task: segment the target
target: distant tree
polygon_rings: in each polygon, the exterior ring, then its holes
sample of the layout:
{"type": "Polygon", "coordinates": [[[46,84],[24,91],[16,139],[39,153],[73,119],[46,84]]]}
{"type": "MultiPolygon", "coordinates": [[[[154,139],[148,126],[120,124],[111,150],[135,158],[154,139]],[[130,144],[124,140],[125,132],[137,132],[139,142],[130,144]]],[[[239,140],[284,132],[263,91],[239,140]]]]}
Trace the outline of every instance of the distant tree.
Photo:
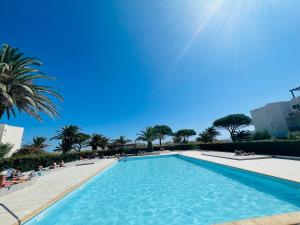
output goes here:
{"type": "Polygon", "coordinates": [[[24,146],[23,146],[12,155],[15,156],[26,155],[30,155],[34,154],[34,155],[46,153],[46,151],[38,147],[35,147],[30,145],[26,145],[24,146]]]}
{"type": "Polygon", "coordinates": [[[78,126],[74,125],[70,125],[68,126],[66,125],[56,132],[57,133],[56,136],[53,137],[49,140],[61,140],[61,144],[55,149],[64,153],[71,151],[74,147],[78,140],[78,138],[82,133],[80,132],[81,130],[78,126]]]}
{"type": "Polygon", "coordinates": [[[169,126],[165,125],[157,125],[153,127],[154,131],[156,135],[159,140],[159,144],[160,146],[162,145],[162,141],[165,137],[166,136],[171,136],[172,134],[172,130],[169,126]]]}
{"type": "Polygon", "coordinates": [[[90,135],[82,133],[79,133],[77,136],[77,137],[74,144],[74,148],[76,151],[80,151],[84,148],[88,146],[88,142],[90,138],[90,135]]]}
{"type": "Polygon", "coordinates": [[[156,135],[153,127],[146,127],[145,130],[139,131],[141,132],[137,134],[138,138],[137,136],[136,141],[148,142],[147,143],[147,150],[149,151],[153,151],[153,141],[158,138],[157,137],[156,135]]]}
{"type": "Polygon", "coordinates": [[[240,141],[250,140],[251,139],[251,135],[252,135],[251,131],[247,130],[238,130],[240,131],[236,131],[235,136],[235,140],[240,141]]]}
{"type": "Polygon", "coordinates": [[[43,150],[48,147],[50,146],[47,142],[47,138],[43,136],[35,136],[37,137],[33,137],[32,142],[32,144],[28,145],[35,148],[39,148],[43,150]]]}
{"type": "Polygon", "coordinates": [[[54,104],[50,97],[54,97],[62,101],[62,97],[50,87],[37,84],[36,79],[54,79],[39,71],[37,67],[41,66],[41,62],[35,58],[25,57],[23,53],[20,53],[17,48],[13,48],[6,44],[5,43],[0,51],[0,117],[1,119],[5,112],[9,120],[11,115],[16,116],[16,109],[21,112],[22,111],[39,120],[41,120],[40,113],[45,113],[52,117],[58,117],[58,113],[54,104]]]}
{"type": "Polygon", "coordinates": [[[206,129],[202,132],[200,133],[198,139],[197,137],[197,141],[208,142],[212,142],[217,139],[216,138],[219,134],[220,136],[220,132],[215,129],[215,127],[211,126],[213,127],[210,127],[206,129]]]}
{"type": "Polygon", "coordinates": [[[173,132],[173,138],[172,138],[174,143],[177,144],[178,143],[182,143],[183,137],[182,139],[182,135],[181,137],[176,131],[174,134],[173,132]]]}
{"type": "Polygon", "coordinates": [[[294,131],[296,132],[289,132],[288,135],[287,139],[290,140],[300,140],[300,132],[298,131],[294,131]]]}
{"type": "Polygon", "coordinates": [[[90,146],[91,146],[93,151],[96,151],[98,148],[99,147],[103,149],[104,149],[108,146],[109,142],[110,139],[100,134],[92,134],[90,137],[88,144],[90,146]]]}
{"type": "Polygon", "coordinates": [[[113,144],[114,143],[117,145],[124,146],[129,143],[133,141],[129,139],[128,140],[125,136],[121,136],[118,138],[113,140],[113,144]]]}
{"type": "Polygon", "coordinates": [[[45,149],[46,148],[50,146],[47,142],[47,138],[43,136],[35,136],[37,137],[33,137],[32,142],[29,144],[22,146],[22,148],[16,151],[13,155],[14,156],[22,155],[35,154],[42,154],[46,152],[45,149]]]}
{"type": "Polygon", "coordinates": [[[270,140],[272,136],[271,136],[267,130],[263,131],[260,131],[262,132],[257,131],[252,134],[251,139],[254,140],[270,140]]]}
{"type": "Polygon", "coordinates": [[[6,144],[0,143],[0,158],[1,160],[4,156],[5,158],[5,155],[9,153],[13,146],[10,144],[6,144]]]}
{"type": "Polygon", "coordinates": [[[218,128],[226,129],[230,134],[232,141],[235,141],[235,134],[237,131],[237,130],[250,125],[251,123],[251,118],[243,114],[233,114],[226,116],[216,120],[217,121],[214,121],[213,125],[218,128]]]}
{"type": "Polygon", "coordinates": [[[188,143],[189,138],[192,136],[196,135],[196,134],[195,130],[191,129],[181,129],[183,130],[178,130],[175,135],[178,136],[182,137],[183,141],[181,142],[185,143],[188,143]]]}

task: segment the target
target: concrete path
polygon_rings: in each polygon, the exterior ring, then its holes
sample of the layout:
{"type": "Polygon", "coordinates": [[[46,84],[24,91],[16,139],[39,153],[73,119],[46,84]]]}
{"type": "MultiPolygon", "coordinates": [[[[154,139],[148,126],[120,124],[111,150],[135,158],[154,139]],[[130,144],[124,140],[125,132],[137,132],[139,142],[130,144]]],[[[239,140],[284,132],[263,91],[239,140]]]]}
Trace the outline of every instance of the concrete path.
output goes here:
{"type": "MultiPolygon", "coordinates": [[[[56,201],[88,180],[99,172],[115,162],[115,159],[103,159],[95,161],[96,164],[80,166],[69,166],[64,169],[60,169],[47,175],[38,178],[34,185],[26,188],[7,195],[0,198],[0,203],[2,203],[18,216],[23,221],[34,214],[45,208],[50,204],[56,201]]],[[[11,225],[16,224],[17,221],[0,206],[0,225],[11,225]]]]}

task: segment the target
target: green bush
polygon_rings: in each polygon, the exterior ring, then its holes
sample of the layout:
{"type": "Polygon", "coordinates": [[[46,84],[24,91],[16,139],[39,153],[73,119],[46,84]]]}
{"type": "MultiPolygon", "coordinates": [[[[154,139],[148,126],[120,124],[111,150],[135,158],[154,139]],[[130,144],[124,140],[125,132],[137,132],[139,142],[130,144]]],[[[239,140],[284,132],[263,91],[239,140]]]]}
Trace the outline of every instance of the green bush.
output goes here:
{"type": "Polygon", "coordinates": [[[251,137],[252,140],[270,140],[272,136],[270,135],[268,131],[264,130],[266,131],[262,131],[260,132],[258,131],[253,133],[251,137]]]}
{"type": "Polygon", "coordinates": [[[296,141],[282,140],[269,140],[267,141],[259,141],[237,142],[215,143],[203,143],[199,144],[200,148],[204,150],[213,150],[220,151],[233,152],[236,150],[243,150],[249,152],[254,152],[257,154],[278,155],[291,156],[296,156],[300,157],[300,140],[296,141]]]}
{"type": "Polygon", "coordinates": [[[289,132],[287,139],[290,140],[300,140],[300,132],[299,131],[297,132],[289,132]]]}
{"type": "MultiPolygon", "coordinates": [[[[15,168],[19,168],[23,171],[27,171],[34,170],[39,166],[47,167],[51,166],[54,162],[59,163],[63,160],[65,162],[71,162],[77,160],[81,158],[92,158],[97,157],[101,158],[105,156],[116,155],[114,154],[126,152],[126,154],[136,154],[140,151],[146,151],[146,147],[137,147],[139,148],[125,149],[112,150],[96,151],[98,152],[90,151],[73,152],[61,153],[54,152],[50,153],[30,154],[21,155],[23,154],[17,154],[10,158],[0,159],[0,169],[15,168]]],[[[170,145],[162,146],[165,150],[189,150],[194,149],[198,146],[192,143],[186,144],[170,145]]],[[[154,149],[156,151],[160,150],[160,146],[155,146],[154,149]]]]}
{"type": "Polygon", "coordinates": [[[6,144],[0,143],[0,160],[2,158],[11,150],[12,146],[10,144],[6,144]]]}
{"type": "Polygon", "coordinates": [[[0,160],[0,168],[20,168],[22,172],[23,171],[35,170],[39,165],[42,165],[43,167],[47,167],[53,164],[54,162],[59,163],[63,160],[65,162],[69,162],[77,160],[79,160],[81,156],[84,158],[89,158],[94,157],[95,152],[89,151],[85,151],[83,152],[72,152],[63,154],[59,153],[49,153],[37,154],[19,155],[8,158],[7,158],[0,160]]]}

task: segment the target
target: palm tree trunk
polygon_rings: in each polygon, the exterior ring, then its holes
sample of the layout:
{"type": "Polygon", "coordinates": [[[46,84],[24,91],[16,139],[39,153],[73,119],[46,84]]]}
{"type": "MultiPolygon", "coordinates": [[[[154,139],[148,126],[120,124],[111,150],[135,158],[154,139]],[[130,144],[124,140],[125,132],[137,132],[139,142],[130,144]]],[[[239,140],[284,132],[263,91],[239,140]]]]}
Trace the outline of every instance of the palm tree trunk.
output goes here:
{"type": "Polygon", "coordinates": [[[151,141],[148,141],[147,146],[148,151],[153,151],[153,145],[151,141]]]}
{"type": "Polygon", "coordinates": [[[0,107],[0,120],[4,114],[5,110],[3,107],[0,107]]]}
{"type": "Polygon", "coordinates": [[[161,148],[162,143],[162,139],[160,137],[159,142],[161,148]]]}

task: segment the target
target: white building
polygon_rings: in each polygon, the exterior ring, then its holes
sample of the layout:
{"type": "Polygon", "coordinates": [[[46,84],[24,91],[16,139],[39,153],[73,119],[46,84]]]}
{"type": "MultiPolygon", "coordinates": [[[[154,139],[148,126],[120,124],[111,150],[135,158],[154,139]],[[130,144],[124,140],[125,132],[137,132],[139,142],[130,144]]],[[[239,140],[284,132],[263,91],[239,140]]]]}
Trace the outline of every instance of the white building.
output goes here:
{"type": "Polygon", "coordinates": [[[250,111],[252,119],[252,122],[255,127],[255,131],[268,131],[272,135],[276,137],[286,137],[289,131],[300,131],[300,97],[296,97],[288,101],[284,102],[280,102],[270,103],[260,108],[250,111]]]}
{"type": "Polygon", "coordinates": [[[12,149],[11,150],[6,156],[8,157],[21,148],[22,141],[24,129],[25,128],[13,126],[10,126],[6,124],[0,124],[0,143],[4,143],[2,144],[8,143],[12,145],[12,149]]]}

